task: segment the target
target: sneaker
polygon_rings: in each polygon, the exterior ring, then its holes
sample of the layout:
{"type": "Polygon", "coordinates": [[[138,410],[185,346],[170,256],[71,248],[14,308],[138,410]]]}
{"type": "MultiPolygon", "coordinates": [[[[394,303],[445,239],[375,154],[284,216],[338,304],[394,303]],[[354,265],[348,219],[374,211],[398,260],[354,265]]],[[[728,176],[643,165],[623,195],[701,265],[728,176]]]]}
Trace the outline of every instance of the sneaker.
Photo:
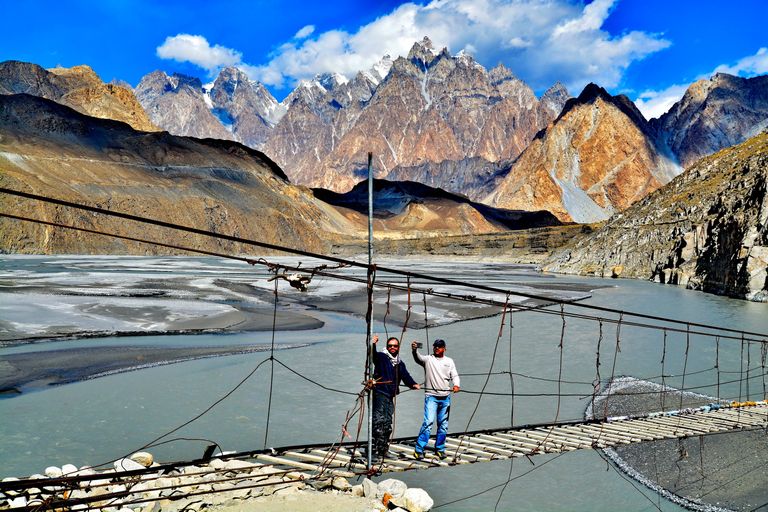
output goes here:
{"type": "Polygon", "coordinates": [[[423,453],[416,451],[413,452],[413,456],[416,460],[420,460],[424,457],[423,453]]]}
{"type": "Polygon", "coordinates": [[[445,459],[447,456],[445,451],[437,451],[436,454],[437,458],[441,460],[445,459]]]}

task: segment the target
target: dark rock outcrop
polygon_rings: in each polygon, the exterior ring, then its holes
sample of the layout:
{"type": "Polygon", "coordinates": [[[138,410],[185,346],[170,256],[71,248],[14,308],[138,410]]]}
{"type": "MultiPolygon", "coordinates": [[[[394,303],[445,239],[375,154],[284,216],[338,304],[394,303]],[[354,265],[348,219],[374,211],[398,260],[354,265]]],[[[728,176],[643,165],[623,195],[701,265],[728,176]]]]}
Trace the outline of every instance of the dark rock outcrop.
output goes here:
{"type": "Polygon", "coordinates": [[[612,218],[599,230],[575,240],[552,258],[544,268],[557,272],[646,279],[683,286],[708,292],[759,301],[768,301],[768,133],[763,133],[743,143],[702,159],[667,185],[612,218]]]}

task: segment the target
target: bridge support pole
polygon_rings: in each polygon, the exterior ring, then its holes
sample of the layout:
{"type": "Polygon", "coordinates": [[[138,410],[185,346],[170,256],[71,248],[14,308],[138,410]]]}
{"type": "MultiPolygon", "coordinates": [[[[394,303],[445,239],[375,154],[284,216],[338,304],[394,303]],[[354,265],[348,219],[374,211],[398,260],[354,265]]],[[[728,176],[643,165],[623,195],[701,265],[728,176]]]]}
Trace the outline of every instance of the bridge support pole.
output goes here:
{"type": "MultiPolygon", "coordinates": [[[[374,368],[373,351],[372,342],[373,330],[372,326],[373,322],[372,300],[373,286],[372,276],[373,272],[373,186],[372,163],[372,154],[370,151],[368,154],[368,280],[368,298],[369,298],[367,319],[368,357],[367,356],[368,366],[366,369],[367,381],[373,378],[374,368]]],[[[370,470],[372,466],[372,454],[373,450],[372,443],[372,396],[373,390],[370,386],[367,393],[367,419],[368,427],[367,450],[367,468],[370,470]]]]}

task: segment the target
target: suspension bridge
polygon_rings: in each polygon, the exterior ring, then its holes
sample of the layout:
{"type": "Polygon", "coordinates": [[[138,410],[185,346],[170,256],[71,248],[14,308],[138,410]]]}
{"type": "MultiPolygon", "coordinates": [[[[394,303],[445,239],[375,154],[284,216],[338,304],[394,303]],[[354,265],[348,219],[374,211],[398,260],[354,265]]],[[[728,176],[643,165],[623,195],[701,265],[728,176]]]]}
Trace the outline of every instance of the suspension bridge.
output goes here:
{"type": "MultiPolygon", "coordinates": [[[[310,268],[163,243],[157,240],[137,238],[0,211],[3,218],[135,241],[185,252],[232,259],[266,267],[274,277],[274,312],[278,311],[280,281],[298,289],[305,288],[316,275],[359,283],[367,289],[366,324],[373,322],[374,289],[386,290],[386,322],[392,293],[403,293],[407,306],[401,324],[403,335],[416,315],[429,338],[428,297],[449,301],[464,301],[495,308],[501,321],[485,383],[480,390],[462,390],[479,398],[465,428],[448,435],[446,458],[431,456],[416,460],[413,455],[414,438],[395,437],[383,462],[373,466],[360,439],[366,393],[376,385],[366,372],[362,391],[342,390],[356,397],[356,406],[346,414],[339,440],[320,444],[268,447],[275,363],[286,366],[275,358],[274,330],[270,356],[220,400],[224,400],[264,364],[270,362],[269,406],[267,410],[264,449],[222,455],[220,459],[249,461],[270,475],[298,475],[304,482],[335,476],[352,477],[471,464],[574,451],[611,448],[652,441],[678,439],[768,428],[768,406],[766,399],[766,334],[554,299],[527,291],[515,291],[448,278],[359,263],[350,260],[287,248],[61,200],[0,188],[1,193],[137,222],[209,236],[254,247],[324,260],[335,266],[323,265],[310,268]],[[549,324],[559,324],[556,378],[549,380],[554,392],[528,394],[555,400],[552,421],[518,426],[514,417],[514,400],[527,397],[513,386],[506,395],[513,403],[508,425],[496,429],[471,430],[471,424],[482,399],[494,395],[486,390],[506,327],[510,338],[510,362],[512,357],[512,314],[547,315],[549,324]],[[609,416],[608,401],[616,394],[611,391],[621,348],[629,343],[621,329],[647,330],[660,333],[661,371],[655,378],[663,410],[637,410],[628,414],[609,416]],[[566,320],[594,325],[596,345],[593,381],[569,382],[563,378],[570,356],[566,320]],[[561,419],[561,403],[569,397],[592,398],[592,417],[585,420],[561,419]],[[687,367],[692,344],[704,342],[714,355],[713,365],[708,369],[692,371],[687,367]],[[736,348],[738,370],[724,370],[724,343],[736,348]],[[710,402],[684,407],[684,393],[705,393],[710,402]],[[707,371],[716,377],[709,381],[686,386],[686,379],[707,371]],[[366,270],[365,277],[342,272],[349,267],[366,270]],[[417,315],[415,296],[423,299],[424,311],[417,315]],[[588,391],[565,392],[568,386],[583,385],[588,391]],[[679,399],[664,401],[663,394],[678,392],[679,399]],[[379,279],[381,273],[399,277],[400,281],[379,279]],[[529,300],[524,304],[510,301],[510,296],[529,300]],[[605,405],[601,415],[595,406],[597,400],[605,405]],[[670,367],[682,369],[680,374],[670,375],[670,367]],[[436,289],[436,285],[448,285],[452,291],[436,289]],[[606,333],[609,325],[615,329],[611,337],[606,333]],[[351,427],[357,417],[357,429],[351,427]]],[[[93,497],[73,498],[67,491],[105,479],[100,473],[89,475],[70,475],[49,479],[44,487],[36,480],[23,479],[0,483],[0,493],[22,493],[34,488],[38,493],[34,506],[9,507],[10,512],[64,508],[97,509],[110,499],[109,493],[93,497]]],[[[163,473],[194,467],[211,459],[210,452],[201,459],[179,461],[150,468],[113,473],[110,479],[135,483],[160,478],[163,473]]],[[[144,502],[149,498],[129,486],[113,494],[121,503],[144,502]]],[[[195,418],[138,448],[148,449],[209,411],[218,401],[195,418]]],[[[223,481],[238,480],[225,470],[211,470],[223,481]]],[[[512,377],[511,361],[507,374],[512,377]]]]}

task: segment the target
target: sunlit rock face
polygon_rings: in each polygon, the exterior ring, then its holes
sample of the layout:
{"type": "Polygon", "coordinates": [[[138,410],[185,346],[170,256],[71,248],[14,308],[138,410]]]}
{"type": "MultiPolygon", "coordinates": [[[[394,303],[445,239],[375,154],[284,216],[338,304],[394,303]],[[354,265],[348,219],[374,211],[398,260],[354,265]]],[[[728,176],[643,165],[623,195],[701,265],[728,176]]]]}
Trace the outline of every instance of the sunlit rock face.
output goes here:
{"type": "Polygon", "coordinates": [[[544,209],[553,212],[560,220],[587,223],[602,221],[670,181],[681,170],[665,152],[664,147],[657,143],[648,124],[632,102],[622,95],[614,97],[598,86],[590,83],[578,97],[568,101],[559,117],[537,136],[515,163],[493,192],[484,199],[487,203],[501,208],[535,210],[544,209]]]}
{"type": "Polygon", "coordinates": [[[227,140],[234,140],[233,136],[213,113],[206,101],[206,94],[199,79],[176,73],[170,76],[161,71],[155,71],[143,77],[135,90],[136,95],[152,121],[163,129],[174,135],[227,140]]]}
{"type": "Polygon", "coordinates": [[[599,230],[574,242],[553,257],[545,267],[549,270],[559,272],[638,278],[674,284],[713,293],[766,302],[768,296],[768,133],[763,133],[740,144],[700,160],[666,186],[613,217],[599,230]]]}
{"type": "MultiPolygon", "coordinates": [[[[413,45],[408,56],[394,59],[387,72],[360,74],[354,80],[328,89],[316,80],[302,84],[286,101],[288,110],[265,146],[265,151],[275,159],[295,182],[344,192],[364,178],[368,151],[374,154],[373,166],[377,177],[387,177],[396,169],[399,178],[425,182],[454,192],[475,194],[461,186],[465,182],[449,174],[443,179],[439,171],[441,162],[460,162],[465,159],[481,159],[487,162],[507,161],[517,157],[539,131],[558,114],[568,96],[562,85],[554,86],[540,102],[530,88],[501,65],[488,71],[466,54],[451,56],[446,49],[437,52],[428,38],[413,45]]],[[[451,166],[467,168],[466,164],[456,163],[451,166]]]]}
{"type": "Polygon", "coordinates": [[[0,62],[0,94],[14,94],[23,93],[46,98],[67,106],[87,115],[104,119],[112,119],[128,123],[136,130],[147,131],[157,131],[160,129],[152,123],[130,88],[116,84],[105,84],[90,67],[83,65],[66,68],[54,68],[47,70],[35,64],[16,61],[0,62]]]}
{"type": "MultiPolygon", "coordinates": [[[[124,123],[85,116],[67,107],[39,97],[18,94],[0,96],[0,183],[2,187],[94,206],[232,236],[318,252],[326,251],[337,234],[350,232],[352,226],[335,208],[315,199],[310,191],[290,184],[281,169],[262,153],[235,142],[174,136],[164,132],[142,132],[134,130],[124,123]]],[[[4,209],[42,220],[191,248],[235,254],[264,250],[218,239],[80,211],[8,195],[3,200],[4,209]]],[[[176,249],[8,219],[0,219],[0,252],[51,254],[140,254],[179,253],[176,249]]]]}
{"type": "Polygon", "coordinates": [[[752,78],[743,78],[723,73],[717,73],[710,79],[697,81],[688,88],[683,98],[666,113],[659,118],[651,120],[651,125],[668,145],[684,167],[688,167],[701,157],[709,155],[719,150],[739,143],[759,133],[768,126],[768,76],[764,75],[752,78]]]}

